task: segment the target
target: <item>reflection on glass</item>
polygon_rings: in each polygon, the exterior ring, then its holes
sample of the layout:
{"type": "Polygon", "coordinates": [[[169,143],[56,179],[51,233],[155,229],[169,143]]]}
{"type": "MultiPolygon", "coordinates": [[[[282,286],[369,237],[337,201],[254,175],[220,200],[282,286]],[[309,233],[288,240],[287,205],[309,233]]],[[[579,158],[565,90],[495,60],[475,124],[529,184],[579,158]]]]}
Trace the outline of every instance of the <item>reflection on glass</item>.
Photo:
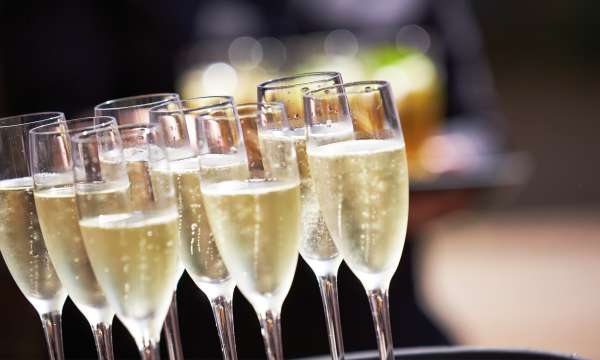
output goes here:
{"type": "Polygon", "coordinates": [[[36,310],[40,316],[46,337],[50,359],[59,360],[64,358],[62,341],[61,318],[61,311],[67,295],[57,275],[44,243],[33,195],[33,182],[31,177],[28,144],[29,130],[39,125],[64,123],[64,115],[60,113],[35,113],[0,119],[0,249],[5,262],[13,278],[21,291],[36,310]]]}
{"type": "MultiPolygon", "coordinates": [[[[95,106],[95,112],[96,116],[113,116],[117,121],[118,125],[139,124],[149,124],[149,112],[150,108],[157,106],[166,102],[179,99],[179,95],[175,93],[158,93],[152,94],[141,95],[109,100],[95,106]]],[[[163,328],[170,360],[184,360],[179,330],[179,324],[177,310],[176,292],[174,292],[171,306],[163,328]]],[[[184,272],[183,266],[180,266],[180,275],[184,272]]]]}
{"type": "Polygon", "coordinates": [[[178,239],[175,194],[169,171],[166,154],[157,127],[133,124],[119,127],[118,131],[113,128],[97,128],[72,136],[73,159],[76,197],[79,211],[80,227],[91,264],[100,285],[113,309],[135,339],[143,359],[159,359],[160,332],[171,303],[172,295],[180,275],[180,267],[176,250],[176,243],[178,239]]]}
{"type": "MultiPolygon", "coordinates": [[[[337,274],[342,258],[328,231],[320,211],[314,189],[314,183],[308,163],[306,148],[305,115],[303,105],[303,95],[308,91],[343,83],[341,76],[338,72],[319,72],[304,74],[267,81],[258,85],[258,101],[276,101],[284,104],[289,123],[275,125],[280,128],[290,126],[289,134],[295,146],[301,183],[302,221],[302,235],[300,249],[300,253],[316,275],[320,289],[326,317],[329,339],[330,349],[333,359],[343,359],[344,351],[337,291],[337,274]]],[[[281,139],[262,139],[261,148],[266,150],[275,149],[280,145],[281,139]]],[[[253,148],[246,138],[246,143],[249,147],[249,156],[253,154],[253,148]]],[[[240,116],[243,122],[243,109],[240,109],[240,116]]]]}
{"type": "MultiPolygon", "coordinates": [[[[253,169],[242,177],[237,173],[217,178],[205,175],[204,169],[211,169],[215,157],[226,155],[248,166],[239,123],[235,111],[224,118],[217,114],[206,116],[205,122],[228,121],[236,131],[234,136],[222,146],[207,146],[200,157],[202,192],[210,225],[222,257],[239,289],[253,306],[259,318],[266,349],[267,359],[283,359],[280,323],[281,308],[292,283],[298,256],[297,252],[300,238],[300,206],[299,181],[295,151],[291,140],[284,141],[278,152],[262,153],[262,164],[268,164],[263,170],[253,169]]],[[[281,104],[261,104],[256,106],[259,137],[281,136],[279,131],[270,128],[270,120],[286,117],[281,104]]],[[[215,134],[221,138],[226,138],[229,133],[215,134]]]]}
{"type": "Polygon", "coordinates": [[[114,314],[107,301],[93,272],[81,235],[73,185],[73,174],[69,136],[96,126],[104,126],[116,128],[116,122],[113,117],[87,118],[68,120],[66,124],[47,124],[31,129],[29,140],[31,164],[34,187],[34,195],[40,226],[50,258],[55,266],[58,276],[72,300],[91,325],[94,336],[99,359],[113,359],[111,325],[114,314]]]}
{"type": "Polygon", "coordinates": [[[305,96],[308,126],[308,155],[320,209],[333,238],[349,267],[362,283],[368,294],[375,325],[381,359],[393,359],[393,349],[389,313],[388,288],[400,260],[405,238],[408,214],[408,174],[404,141],[389,84],[385,82],[357,82],[312,91],[305,96]],[[364,125],[359,129],[352,123],[360,122],[364,125]]]}

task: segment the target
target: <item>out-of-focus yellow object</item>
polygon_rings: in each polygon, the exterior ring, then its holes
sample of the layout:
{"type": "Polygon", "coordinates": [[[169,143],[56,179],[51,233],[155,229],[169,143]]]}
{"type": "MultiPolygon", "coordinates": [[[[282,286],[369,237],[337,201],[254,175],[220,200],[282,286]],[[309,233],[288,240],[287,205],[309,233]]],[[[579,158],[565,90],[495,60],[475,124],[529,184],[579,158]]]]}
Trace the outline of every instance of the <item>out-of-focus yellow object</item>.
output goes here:
{"type": "Polygon", "coordinates": [[[433,175],[422,166],[420,153],[425,140],[435,134],[438,130],[441,124],[445,104],[439,74],[433,62],[424,54],[408,48],[400,49],[393,47],[383,47],[366,52],[363,57],[368,76],[373,79],[389,81],[393,90],[405,140],[410,174],[412,179],[423,179],[433,175]]]}
{"type": "Polygon", "coordinates": [[[306,61],[295,68],[294,73],[302,73],[320,71],[335,71],[341,73],[344,82],[350,82],[364,80],[368,79],[365,69],[364,63],[358,58],[353,56],[325,55],[318,54],[310,57],[306,61]]]}
{"type": "MultiPolygon", "coordinates": [[[[238,104],[256,101],[256,84],[266,80],[292,74],[319,71],[337,71],[341,73],[345,82],[365,80],[385,80],[390,82],[395,98],[405,140],[410,174],[411,178],[422,180],[436,175],[426,170],[422,161],[424,157],[423,145],[429,137],[435,135],[441,125],[445,104],[445,97],[439,73],[431,59],[418,50],[406,47],[399,47],[394,44],[359,49],[358,44],[354,39],[351,43],[350,50],[338,51],[336,37],[331,38],[328,44],[333,46],[335,51],[321,51],[323,36],[308,36],[300,41],[294,38],[285,40],[285,45],[276,39],[280,62],[258,62],[244,46],[240,52],[234,45],[234,57],[228,62],[219,62],[199,64],[189,69],[180,76],[178,87],[180,93],[183,98],[211,95],[232,95],[238,104]],[[297,57],[288,58],[288,65],[282,68],[286,46],[292,48],[296,46],[308,50],[306,57],[297,57]]],[[[365,109],[358,114],[352,114],[355,127],[366,134],[374,135],[383,125],[383,113],[374,99],[372,104],[363,104],[353,108],[365,109]]],[[[290,124],[294,126],[302,126],[302,97],[298,95],[285,103],[290,124]]],[[[244,37],[233,42],[237,44],[243,40],[243,44],[256,46],[256,41],[244,37]]],[[[367,97],[359,101],[370,101],[367,97]]],[[[348,37],[346,31],[342,35],[348,37]]]]}
{"type": "Polygon", "coordinates": [[[182,98],[186,99],[201,96],[223,96],[221,95],[233,96],[237,104],[252,102],[256,102],[256,85],[261,82],[278,76],[278,74],[271,73],[259,67],[248,70],[240,69],[223,62],[219,62],[202,66],[201,65],[187,71],[180,76],[178,85],[177,87],[182,98]]]}
{"type": "MultiPolygon", "coordinates": [[[[436,133],[441,125],[445,103],[439,74],[432,60],[426,55],[415,49],[397,47],[390,44],[362,50],[357,56],[342,56],[314,55],[296,68],[296,72],[323,71],[340,71],[345,82],[365,80],[385,80],[390,82],[395,98],[405,140],[410,176],[414,179],[426,179],[435,175],[425,169],[422,164],[421,150],[425,141],[436,133]]],[[[383,126],[383,111],[373,98],[372,104],[361,104],[353,109],[362,109],[360,113],[352,113],[354,127],[359,131],[372,136],[383,126]]],[[[371,101],[367,98],[355,99],[350,94],[349,101],[371,101]]]]}

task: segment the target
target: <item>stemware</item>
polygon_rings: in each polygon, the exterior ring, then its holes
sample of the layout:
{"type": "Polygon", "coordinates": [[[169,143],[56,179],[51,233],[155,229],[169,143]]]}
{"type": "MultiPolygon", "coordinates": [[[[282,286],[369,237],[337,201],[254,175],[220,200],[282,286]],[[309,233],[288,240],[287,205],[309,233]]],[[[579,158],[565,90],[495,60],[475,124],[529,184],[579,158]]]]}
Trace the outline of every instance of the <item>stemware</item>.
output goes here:
{"type": "Polygon", "coordinates": [[[132,124],[120,126],[118,130],[111,127],[99,127],[76,134],[71,137],[75,190],[81,232],[94,273],[111,306],[136,341],[142,358],[155,360],[159,358],[160,332],[171,303],[172,295],[181,274],[176,248],[178,238],[175,193],[169,170],[165,149],[157,127],[152,125],[132,124]]]}
{"type": "Polygon", "coordinates": [[[91,117],[69,120],[65,123],[52,123],[39,126],[30,130],[29,141],[31,170],[33,181],[34,197],[41,231],[50,257],[55,267],[58,276],[72,300],[88,321],[92,329],[99,359],[113,360],[111,324],[114,314],[96,280],[81,235],[73,185],[73,174],[69,136],[93,127],[112,127],[116,129],[116,120],[111,117],[91,117]]]}
{"type": "Polygon", "coordinates": [[[291,134],[296,150],[301,181],[302,223],[302,237],[300,249],[300,253],[315,274],[319,285],[326,318],[331,355],[334,360],[344,358],[344,350],[338,301],[337,278],[338,269],[342,261],[342,257],[333,241],[322,217],[314,191],[314,184],[309,167],[306,152],[305,116],[303,106],[303,95],[308,91],[343,83],[340,73],[334,72],[313,72],[266,81],[258,85],[257,94],[259,101],[273,101],[282,102],[285,106],[291,134]]]}
{"type": "Polygon", "coordinates": [[[407,228],[409,183],[404,141],[389,83],[382,81],[367,81],[332,86],[308,92],[303,99],[308,129],[308,154],[310,170],[313,175],[319,205],[328,228],[345,261],[363,285],[368,295],[377,336],[380,359],[393,359],[393,349],[389,311],[388,287],[401,258],[407,228]]]}
{"type": "MultiPolygon", "coordinates": [[[[203,124],[204,114],[233,111],[233,98],[225,96],[210,96],[169,102],[150,109],[150,123],[158,124],[164,135],[177,196],[180,238],[178,249],[182,261],[188,273],[200,289],[208,298],[211,304],[221,344],[223,359],[237,359],[235,340],[232,302],[235,284],[221,257],[209,224],[201,192],[199,155],[208,146],[204,131],[210,131],[209,123],[203,124]]],[[[213,178],[242,176],[244,169],[237,158],[222,154],[216,154],[211,158],[212,164],[203,166],[204,176],[213,178]]]]}
{"type": "Polygon", "coordinates": [[[210,225],[220,253],[239,289],[254,308],[259,319],[268,359],[283,359],[280,319],[281,308],[292,283],[297,263],[300,234],[300,204],[298,167],[294,147],[290,138],[270,128],[272,123],[278,124],[285,119],[285,111],[280,103],[262,103],[256,105],[256,118],[259,140],[263,137],[281,137],[281,145],[270,152],[261,152],[262,169],[253,168],[250,172],[238,118],[234,108],[216,109],[204,113],[201,123],[206,140],[200,158],[201,189],[210,225]],[[211,174],[215,157],[227,156],[232,167],[238,164],[243,173],[236,171],[216,177],[211,174]]]}
{"type": "Polygon", "coordinates": [[[67,296],[48,253],[40,227],[33,194],[33,183],[31,178],[28,141],[30,129],[40,125],[64,123],[64,114],[57,112],[47,112],[14,116],[0,119],[0,249],[5,262],[18,287],[39,314],[44,330],[51,360],[64,360],[61,324],[61,311],[67,296]]]}
{"type": "MultiPolygon", "coordinates": [[[[104,102],[95,106],[95,116],[113,116],[117,121],[118,125],[137,124],[149,124],[149,109],[166,102],[179,99],[179,95],[175,93],[156,93],[154,94],[149,94],[133,96],[110,100],[104,102]]],[[[180,335],[177,309],[176,290],[173,294],[172,302],[163,328],[170,360],[184,360],[180,335]]],[[[184,270],[181,265],[180,272],[180,277],[184,270]]]]}

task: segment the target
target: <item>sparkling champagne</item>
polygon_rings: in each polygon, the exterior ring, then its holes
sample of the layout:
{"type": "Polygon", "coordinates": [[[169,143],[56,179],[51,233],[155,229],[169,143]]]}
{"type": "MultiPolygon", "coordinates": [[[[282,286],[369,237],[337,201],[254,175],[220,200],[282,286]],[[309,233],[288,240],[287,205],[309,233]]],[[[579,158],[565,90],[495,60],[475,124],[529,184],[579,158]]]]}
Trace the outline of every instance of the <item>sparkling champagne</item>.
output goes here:
{"type": "Polygon", "coordinates": [[[142,210],[150,207],[158,209],[170,206],[174,197],[174,191],[167,161],[155,162],[150,163],[148,159],[153,157],[162,156],[161,150],[156,147],[152,146],[147,149],[128,148],[124,150],[126,161],[126,170],[129,181],[129,196],[130,210],[142,210]]]}
{"type": "MultiPolygon", "coordinates": [[[[137,211],[128,213],[122,213],[85,218],[80,221],[80,225],[85,244],[89,252],[92,267],[102,288],[119,316],[127,324],[130,320],[133,325],[156,318],[163,319],[167,312],[171,300],[171,296],[180,274],[175,244],[177,237],[177,218],[175,209],[171,208],[159,212],[147,213],[137,211]]],[[[158,328],[162,324],[153,324],[158,328]]]]}
{"type": "MultiPolygon", "coordinates": [[[[161,149],[153,145],[146,148],[138,148],[134,147],[124,149],[122,153],[109,151],[100,162],[102,180],[93,186],[111,189],[127,186],[128,209],[132,211],[145,209],[149,206],[154,207],[169,206],[173,196],[173,190],[166,161],[155,161],[155,157],[164,157],[161,149]],[[147,159],[153,158],[152,166],[147,159]],[[121,159],[123,156],[126,160],[124,163],[121,159]]],[[[96,192],[87,190],[84,192],[96,192]]]]}
{"type": "Polygon", "coordinates": [[[93,272],[81,234],[74,191],[70,185],[62,187],[55,187],[35,192],[34,196],[40,225],[48,252],[59,276],[69,295],[73,301],[86,317],[92,317],[95,324],[101,321],[109,323],[112,319],[113,314],[93,272]]]}
{"type": "Polygon", "coordinates": [[[230,272],[234,275],[239,289],[254,306],[257,312],[280,308],[291,286],[297,262],[300,234],[300,205],[299,186],[298,182],[255,180],[238,181],[234,180],[211,184],[203,184],[202,191],[210,222],[221,254],[230,272]]]}
{"type": "MultiPolygon", "coordinates": [[[[230,279],[229,273],[220,255],[212,232],[209,224],[200,187],[200,176],[201,172],[199,158],[194,157],[171,162],[170,169],[173,175],[179,214],[178,227],[180,234],[180,239],[178,247],[180,256],[189,274],[200,287],[206,282],[215,283],[220,283],[230,279]]],[[[240,162],[238,156],[220,155],[205,155],[203,159],[202,173],[204,178],[216,181],[227,179],[244,178],[247,173],[246,165],[240,162]]]]}
{"type": "Polygon", "coordinates": [[[38,311],[45,312],[60,310],[67,295],[63,288],[48,254],[40,228],[33,194],[31,177],[0,181],[0,249],[9,271],[22,292],[38,311]]]}
{"type": "Polygon", "coordinates": [[[316,187],[319,205],[332,236],[349,266],[358,277],[369,287],[377,284],[367,285],[372,280],[389,281],[396,269],[401,256],[406,231],[408,211],[408,176],[404,144],[397,140],[350,140],[315,147],[309,150],[309,160],[316,187]]]}
{"type": "MultiPolygon", "coordinates": [[[[314,182],[311,176],[306,147],[306,136],[304,127],[292,130],[291,135],[295,148],[301,182],[300,189],[302,207],[301,211],[302,225],[302,237],[300,247],[300,254],[314,267],[316,261],[325,261],[339,258],[339,253],[331,237],[321,214],[314,188],[314,182]]],[[[288,140],[281,136],[263,135],[260,139],[261,151],[265,153],[267,159],[277,159],[274,155],[280,153],[284,147],[283,142],[288,140]]],[[[330,131],[322,131],[321,136],[330,142],[338,140],[351,138],[353,132],[343,131],[329,127],[330,131]]],[[[268,162],[264,166],[269,167],[268,162]]]]}

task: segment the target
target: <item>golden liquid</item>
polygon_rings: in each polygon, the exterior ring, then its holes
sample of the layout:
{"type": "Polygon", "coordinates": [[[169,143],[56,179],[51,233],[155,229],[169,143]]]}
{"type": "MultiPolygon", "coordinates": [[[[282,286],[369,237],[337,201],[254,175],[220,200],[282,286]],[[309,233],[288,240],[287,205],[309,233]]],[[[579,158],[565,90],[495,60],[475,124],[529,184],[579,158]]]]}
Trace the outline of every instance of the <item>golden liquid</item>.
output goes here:
{"type": "Polygon", "coordinates": [[[159,334],[179,278],[183,270],[178,257],[176,245],[178,241],[177,216],[172,178],[166,167],[166,160],[149,162],[145,159],[164,155],[160,149],[151,147],[147,149],[129,148],[124,151],[126,162],[103,163],[103,171],[114,175],[105,182],[78,184],[76,197],[80,215],[80,227],[94,273],[112,308],[134,336],[139,339],[141,329],[152,337],[159,334]]]}
{"type": "Polygon", "coordinates": [[[94,317],[93,321],[101,321],[110,322],[113,316],[112,312],[93,272],[81,234],[75,196],[72,187],[58,187],[35,192],[34,196],[40,225],[50,257],[62,282],[73,301],[86,316],[94,317]]]}
{"type": "MultiPolygon", "coordinates": [[[[127,194],[119,204],[120,212],[133,211],[142,211],[150,209],[160,209],[172,205],[174,197],[174,191],[171,178],[168,174],[168,165],[166,160],[154,160],[155,158],[164,157],[163,151],[155,146],[151,146],[147,148],[126,148],[123,152],[124,161],[120,158],[116,160],[105,160],[101,162],[103,183],[78,185],[79,186],[92,186],[113,189],[117,187],[128,187],[127,194]],[[148,159],[152,157],[153,161],[149,163],[148,159]]],[[[89,192],[97,194],[96,190],[85,189],[79,192],[89,192]]],[[[104,213],[103,209],[98,214],[104,213]]],[[[116,194],[110,191],[108,193],[116,194]]]]}
{"type": "Polygon", "coordinates": [[[281,130],[265,130],[261,132],[259,139],[259,145],[262,158],[261,158],[264,171],[264,176],[259,176],[271,179],[283,179],[298,178],[299,174],[299,168],[293,165],[298,160],[289,133],[281,130]]]}
{"type": "MultiPolygon", "coordinates": [[[[138,323],[142,321],[162,321],[165,317],[180,274],[176,250],[177,232],[177,216],[175,208],[167,208],[162,211],[122,213],[85,218],[80,221],[81,230],[94,272],[109,301],[119,316],[127,325],[131,321],[138,323]]],[[[159,329],[161,324],[154,324],[154,330],[159,329]]],[[[102,198],[106,198],[106,194],[98,194],[102,198]]],[[[85,194],[89,198],[95,194],[85,194]]],[[[82,203],[84,199],[80,197],[78,201],[82,203]]]]}
{"type": "Polygon", "coordinates": [[[0,249],[5,262],[13,278],[22,292],[38,311],[45,312],[61,309],[67,294],[63,288],[48,254],[40,228],[33,195],[31,178],[20,178],[0,181],[0,249]]]}
{"type": "Polygon", "coordinates": [[[292,283],[297,261],[300,236],[300,206],[299,185],[294,182],[254,180],[230,181],[213,184],[203,185],[202,190],[209,220],[221,254],[238,287],[259,313],[268,309],[279,310],[292,283]]]}
{"type": "Polygon", "coordinates": [[[404,243],[408,213],[408,175],[404,145],[396,140],[351,140],[321,146],[309,150],[309,159],[316,187],[319,204],[328,227],[346,262],[353,271],[363,282],[371,275],[383,274],[391,279],[400,259],[404,243]]]}
{"type": "Polygon", "coordinates": [[[127,173],[129,181],[129,202],[130,210],[134,211],[139,210],[139,211],[146,210],[150,208],[159,209],[170,206],[172,203],[175,195],[171,177],[167,167],[150,168],[148,161],[129,161],[127,164],[127,173]]]}
{"type": "Polygon", "coordinates": [[[129,198],[129,187],[127,182],[122,183],[104,183],[76,184],[76,200],[80,219],[95,217],[101,215],[119,214],[128,212],[130,211],[129,198]]]}
{"type": "MultiPolygon", "coordinates": [[[[200,170],[199,159],[195,157],[172,162],[170,168],[173,175],[178,206],[178,226],[180,234],[180,239],[178,247],[180,256],[187,271],[196,282],[223,282],[231,277],[221,257],[209,224],[200,187],[200,170]]],[[[236,161],[237,157],[233,158],[226,155],[208,155],[204,157],[202,170],[203,178],[215,181],[226,179],[240,179],[247,174],[246,165],[236,161]]]]}
{"type": "Polygon", "coordinates": [[[129,189],[129,195],[131,210],[142,210],[154,202],[154,194],[153,183],[150,169],[147,162],[143,161],[134,161],[130,162],[127,162],[127,172],[130,184],[129,189]]]}
{"type": "MultiPolygon", "coordinates": [[[[319,260],[321,261],[335,259],[339,257],[339,253],[331,237],[321,214],[314,189],[314,184],[310,170],[306,148],[306,139],[304,127],[295,130],[291,133],[295,149],[301,182],[300,189],[302,209],[301,208],[302,228],[302,235],[300,247],[300,253],[307,260],[319,260]]],[[[276,154],[282,154],[283,142],[289,139],[275,136],[261,136],[261,150],[264,154],[263,158],[270,159],[277,159],[276,154]]],[[[329,141],[348,138],[351,134],[347,132],[331,132],[328,137],[329,141]]],[[[268,169],[268,162],[265,162],[265,168],[268,169]]]]}

